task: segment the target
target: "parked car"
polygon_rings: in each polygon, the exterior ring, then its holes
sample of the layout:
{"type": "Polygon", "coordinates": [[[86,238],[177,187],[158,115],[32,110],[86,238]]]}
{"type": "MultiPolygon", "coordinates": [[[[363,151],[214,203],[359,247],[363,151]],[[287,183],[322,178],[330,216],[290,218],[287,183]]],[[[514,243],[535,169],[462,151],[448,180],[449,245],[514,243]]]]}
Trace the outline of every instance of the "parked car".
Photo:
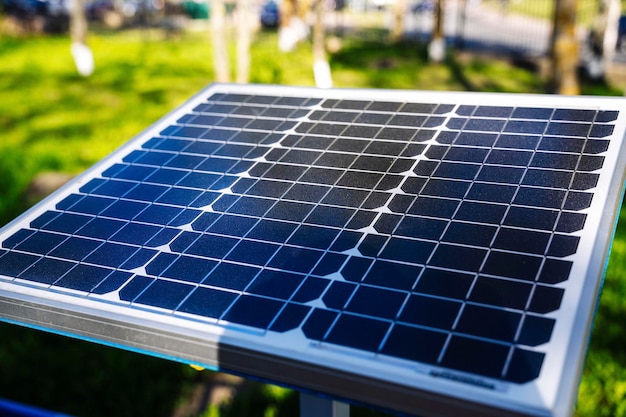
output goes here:
{"type": "Polygon", "coordinates": [[[618,52],[626,55],[626,15],[622,15],[619,20],[618,27],[618,35],[616,48],[618,52]]]}
{"type": "Polygon", "coordinates": [[[1,9],[6,16],[11,16],[21,23],[29,30],[42,30],[48,33],[62,33],[67,31],[69,27],[69,11],[67,4],[64,0],[0,0],[1,9]],[[33,25],[34,21],[40,22],[40,24],[33,25]]]}
{"type": "Polygon", "coordinates": [[[43,16],[47,14],[48,10],[48,4],[46,1],[34,0],[2,0],[1,3],[4,14],[20,18],[24,18],[36,16],[43,16]]]}
{"type": "Polygon", "coordinates": [[[267,28],[275,28],[279,26],[280,22],[280,14],[279,5],[273,0],[267,0],[261,7],[260,20],[262,27],[267,28]]]}

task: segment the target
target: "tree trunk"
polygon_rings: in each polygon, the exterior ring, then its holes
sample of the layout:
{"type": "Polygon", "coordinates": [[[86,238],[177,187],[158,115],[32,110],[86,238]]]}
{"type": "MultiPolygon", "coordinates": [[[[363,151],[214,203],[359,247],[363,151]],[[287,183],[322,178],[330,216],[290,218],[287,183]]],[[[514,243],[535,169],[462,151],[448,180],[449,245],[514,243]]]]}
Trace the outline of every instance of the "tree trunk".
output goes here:
{"type": "Polygon", "coordinates": [[[324,9],[323,0],[316,0],[313,5],[314,16],[313,33],[313,44],[314,76],[317,88],[331,88],[333,84],[330,68],[327,57],[325,43],[325,34],[323,17],[324,13],[324,9]]]}
{"type": "Polygon", "coordinates": [[[407,9],[407,0],[396,0],[393,8],[394,16],[393,23],[391,29],[391,42],[398,42],[402,40],[404,33],[404,25],[405,17],[407,9]]]}
{"type": "Polygon", "coordinates": [[[621,10],[621,4],[620,0],[602,0],[605,16],[605,22],[603,38],[603,62],[605,70],[612,64],[615,57],[615,52],[618,39],[618,29],[621,10]]]}
{"type": "Polygon", "coordinates": [[[556,0],[554,26],[554,30],[552,42],[552,82],[554,92],[567,95],[578,95],[580,91],[578,76],[577,71],[579,60],[579,44],[576,35],[576,0],[556,0]]]}
{"type": "Polygon", "coordinates": [[[73,6],[71,10],[71,20],[70,25],[71,39],[73,43],[77,43],[86,44],[87,40],[87,22],[84,10],[84,0],[73,0],[73,6]]]}
{"type": "Polygon", "coordinates": [[[210,9],[211,16],[212,38],[214,54],[215,81],[219,82],[230,82],[230,75],[229,60],[227,44],[226,15],[226,8],[224,0],[208,0],[210,9]]]}
{"type": "Polygon", "coordinates": [[[434,24],[433,28],[432,37],[428,49],[429,59],[433,62],[442,62],[445,57],[445,39],[444,35],[443,24],[445,5],[445,0],[437,0],[435,6],[434,24]]]}
{"type": "Polygon", "coordinates": [[[237,7],[238,24],[237,33],[237,58],[236,81],[238,83],[246,83],[249,81],[250,67],[251,23],[250,14],[251,4],[251,0],[238,0],[237,7]]]}
{"type": "Polygon", "coordinates": [[[92,52],[87,43],[87,35],[88,31],[85,11],[84,0],[74,0],[73,6],[71,10],[70,23],[71,45],[71,52],[79,74],[83,76],[88,76],[92,74],[94,70],[94,61],[92,52]]]}

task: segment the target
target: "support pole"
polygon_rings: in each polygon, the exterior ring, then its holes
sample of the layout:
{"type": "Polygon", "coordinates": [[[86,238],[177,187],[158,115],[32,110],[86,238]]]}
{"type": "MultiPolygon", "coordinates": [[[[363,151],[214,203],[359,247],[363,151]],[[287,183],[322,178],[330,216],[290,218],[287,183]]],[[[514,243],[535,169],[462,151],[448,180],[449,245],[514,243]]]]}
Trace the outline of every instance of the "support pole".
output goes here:
{"type": "Polygon", "coordinates": [[[300,417],[349,417],[350,409],[348,404],[330,399],[318,397],[310,394],[300,393],[300,417]]]}

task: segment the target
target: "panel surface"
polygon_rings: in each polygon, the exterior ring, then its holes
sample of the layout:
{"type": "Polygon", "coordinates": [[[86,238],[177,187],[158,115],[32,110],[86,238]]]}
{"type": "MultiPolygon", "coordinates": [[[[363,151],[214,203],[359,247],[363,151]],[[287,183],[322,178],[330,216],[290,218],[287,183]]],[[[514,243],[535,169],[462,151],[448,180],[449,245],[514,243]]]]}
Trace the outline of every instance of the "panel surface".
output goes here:
{"type": "Polygon", "coordinates": [[[2,231],[0,238],[0,316],[11,321],[195,363],[201,363],[405,412],[428,415],[494,415],[505,411],[513,415],[568,415],[575,397],[580,368],[623,185],[624,102],[606,99],[361,90],[321,90],[276,87],[212,85],[2,231]]]}

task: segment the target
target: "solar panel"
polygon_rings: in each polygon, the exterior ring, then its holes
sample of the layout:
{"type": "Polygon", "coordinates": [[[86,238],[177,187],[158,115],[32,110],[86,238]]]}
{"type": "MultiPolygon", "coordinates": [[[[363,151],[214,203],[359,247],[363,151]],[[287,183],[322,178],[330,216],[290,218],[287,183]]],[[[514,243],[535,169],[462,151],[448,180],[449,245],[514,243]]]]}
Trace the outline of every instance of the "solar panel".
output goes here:
{"type": "Polygon", "coordinates": [[[247,375],[397,411],[428,416],[486,415],[565,416],[572,411],[587,341],[623,187],[625,118],[621,101],[603,98],[364,90],[324,90],[270,86],[212,85],[1,231],[0,238],[0,314],[3,320],[247,375]]]}

